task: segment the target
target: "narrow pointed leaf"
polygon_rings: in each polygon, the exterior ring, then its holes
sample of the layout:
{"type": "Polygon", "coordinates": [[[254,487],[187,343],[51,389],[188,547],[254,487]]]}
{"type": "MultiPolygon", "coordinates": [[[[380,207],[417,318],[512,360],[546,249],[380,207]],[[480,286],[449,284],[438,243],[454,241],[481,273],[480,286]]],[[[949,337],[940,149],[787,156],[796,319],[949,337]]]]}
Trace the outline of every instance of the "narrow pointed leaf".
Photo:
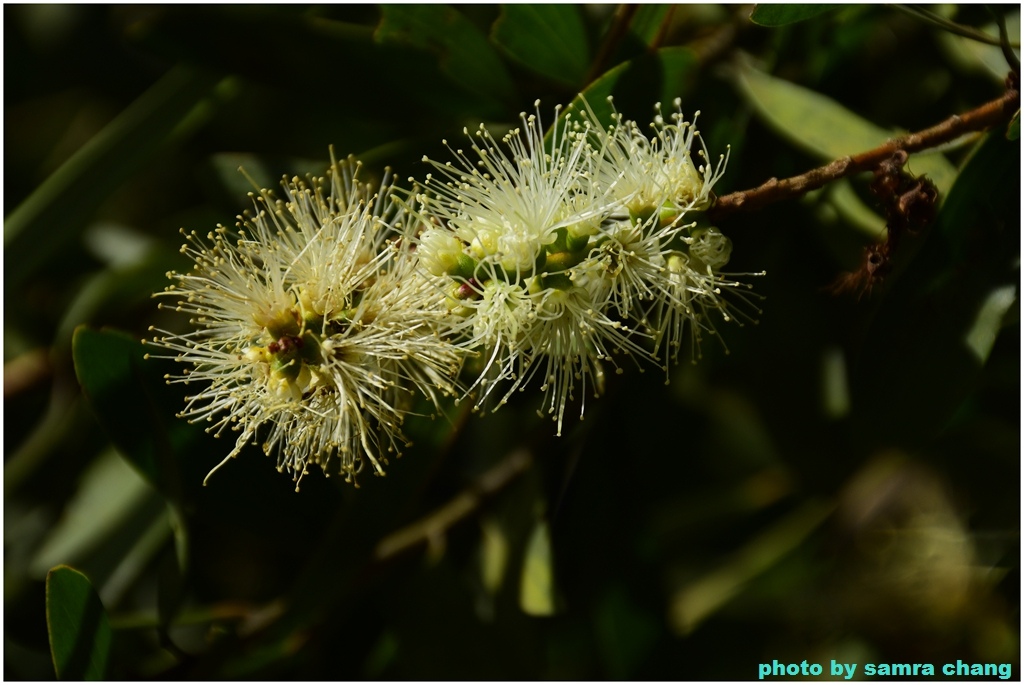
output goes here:
{"type": "Polygon", "coordinates": [[[64,163],[6,218],[4,224],[4,264],[7,283],[18,282],[40,265],[50,253],[79,232],[103,201],[156,155],[161,148],[172,140],[179,140],[196,129],[209,114],[210,107],[202,105],[212,93],[219,92],[222,98],[227,93],[215,90],[220,78],[182,67],[170,71],[64,163]]]}
{"type": "Polygon", "coordinates": [[[610,67],[636,57],[656,48],[660,42],[666,35],[676,9],[675,5],[655,4],[645,4],[643,5],[620,5],[611,19],[603,41],[607,42],[612,32],[621,30],[619,23],[629,21],[624,35],[606,63],[610,67]]]}
{"type": "Polygon", "coordinates": [[[548,616],[555,613],[555,588],[550,534],[547,522],[541,521],[536,526],[527,544],[520,585],[520,607],[525,613],[536,616],[548,616]]]}
{"type": "Polygon", "coordinates": [[[507,536],[501,524],[493,520],[483,520],[481,524],[481,539],[480,558],[481,582],[485,590],[492,595],[497,593],[501,587],[508,559],[509,547],[507,536]]]}
{"type": "Polygon", "coordinates": [[[806,540],[825,520],[833,509],[833,505],[816,501],[809,501],[780,521],[757,536],[736,552],[732,559],[713,571],[680,589],[673,597],[670,612],[670,620],[676,632],[682,635],[689,635],[704,621],[740,593],[749,582],[776,564],[806,540]]]}
{"type": "MultiPolygon", "coordinates": [[[[105,540],[113,536],[120,527],[137,516],[141,506],[149,496],[156,496],[151,487],[111,448],[95,459],[83,475],[77,491],[68,502],[61,519],[50,528],[30,563],[30,571],[41,573],[61,562],[80,564],[89,552],[105,540]]],[[[102,578],[97,579],[102,585],[102,578]]]]}
{"type": "Polygon", "coordinates": [[[661,34],[665,23],[671,19],[672,5],[658,4],[645,4],[639,6],[630,23],[629,33],[633,36],[649,46],[653,44],[657,36],[661,34]]]}
{"type": "Polygon", "coordinates": [[[105,679],[111,641],[111,630],[108,616],[97,594],[85,574],[66,566],[57,566],[48,573],[46,581],[46,606],[47,624],[51,653],[57,677],[62,680],[100,680],[105,679]]]}

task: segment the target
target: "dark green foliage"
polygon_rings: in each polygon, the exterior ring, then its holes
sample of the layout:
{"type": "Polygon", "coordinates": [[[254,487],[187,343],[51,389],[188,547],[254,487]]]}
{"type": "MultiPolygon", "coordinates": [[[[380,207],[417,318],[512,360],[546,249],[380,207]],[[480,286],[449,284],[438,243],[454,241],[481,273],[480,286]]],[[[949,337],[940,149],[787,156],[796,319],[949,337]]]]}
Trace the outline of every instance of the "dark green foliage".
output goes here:
{"type": "Polygon", "coordinates": [[[49,572],[46,579],[46,609],[51,651],[57,677],[63,680],[105,680],[111,642],[111,630],[108,615],[88,579],[81,573],[67,566],[57,566],[49,572]]]}
{"type": "Polygon", "coordinates": [[[798,4],[757,4],[749,17],[753,23],[767,27],[776,27],[807,20],[838,8],[842,5],[798,4]]]}
{"type": "MultiPolygon", "coordinates": [[[[203,486],[203,478],[235,444],[176,417],[190,389],[163,379],[184,370],[171,359],[146,359],[148,328],[187,330],[187,317],[157,308],[150,295],[189,263],[177,252],[180,226],[202,234],[252,208],[239,164],[259,183],[327,169],[329,148],[364,159],[367,177],[424,178],[423,154],[442,161],[482,121],[498,136],[535,108],[551,123],[556,105],[589,106],[607,123],[614,108],[645,125],[656,103],[697,119],[712,163],[731,146],[728,173],[714,189],[719,196],[797,174],[977,107],[1003,94],[1009,69],[1002,51],[890,7],[842,5],[676,6],[139,6],[7,5],[5,11],[5,676],[9,679],[660,679],[755,679],[759,662],[1008,662],[1019,679],[1020,553],[1020,116],[942,150],[911,156],[904,170],[932,179],[940,193],[933,224],[902,236],[883,279],[852,279],[889,219],[866,173],[755,212],[731,214],[717,226],[732,240],[732,270],[758,294],[745,319],[724,323],[671,369],[608,373],[602,398],[587,396],[585,421],[568,411],[563,438],[535,414],[537,396],[517,393],[500,412],[478,416],[463,402],[437,417],[425,404],[404,428],[415,445],[357,488],[314,471],[296,487],[258,447],[247,448],[203,486]]],[[[944,8],[944,19],[998,36],[991,13],[968,6],[944,8]]],[[[1019,7],[997,6],[1014,41],[1019,41],[1019,7]]]]}

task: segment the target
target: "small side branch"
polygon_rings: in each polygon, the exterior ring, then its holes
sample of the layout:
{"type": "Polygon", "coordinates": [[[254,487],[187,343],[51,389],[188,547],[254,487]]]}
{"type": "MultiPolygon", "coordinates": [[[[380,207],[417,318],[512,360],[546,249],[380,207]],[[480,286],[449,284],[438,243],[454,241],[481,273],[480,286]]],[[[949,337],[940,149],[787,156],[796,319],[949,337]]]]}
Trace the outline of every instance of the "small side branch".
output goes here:
{"type": "Polygon", "coordinates": [[[1013,86],[1002,96],[962,115],[955,115],[935,126],[890,141],[876,148],[853,156],[842,158],[797,176],[781,180],[773,178],[753,189],[735,192],[718,198],[716,205],[709,212],[711,220],[716,222],[736,212],[755,210],[772,203],[797,197],[839,179],[859,172],[870,171],[899,151],[913,153],[939,146],[970,132],[983,130],[1010,119],[1020,106],[1019,91],[1013,86]]]}
{"type": "Polygon", "coordinates": [[[385,561],[422,544],[433,546],[441,545],[448,530],[475,512],[486,500],[502,490],[527,470],[532,462],[532,454],[526,450],[519,450],[512,453],[501,462],[486,472],[469,487],[446,504],[420,520],[390,534],[379,542],[374,555],[376,562],[385,561]]]}

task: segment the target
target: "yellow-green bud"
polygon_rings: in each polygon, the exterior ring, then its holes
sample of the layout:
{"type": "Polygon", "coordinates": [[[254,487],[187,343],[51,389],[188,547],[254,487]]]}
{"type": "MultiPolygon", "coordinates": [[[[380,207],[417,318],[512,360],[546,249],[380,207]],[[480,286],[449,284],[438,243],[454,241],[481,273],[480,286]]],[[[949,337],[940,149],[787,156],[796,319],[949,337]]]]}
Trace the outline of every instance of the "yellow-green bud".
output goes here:
{"type": "MultiPolygon", "coordinates": [[[[432,228],[424,232],[421,237],[418,252],[422,264],[433,276],[453,275],[469,265],[472,259],[463,253],[463,243],[448,231],[432,228]]],[[[463,277],[472,276],[471,273],[463,277]]]]}
{"type": "Polygon", "coordinates": [[[711,227],[704,229],[697,229],[691,233],[692,241],[689,248],[689,252],[692,258],[715,271],[725,266],[730,259],[732,247],[731,240],[720,232],[717,228],[711,227]]]}

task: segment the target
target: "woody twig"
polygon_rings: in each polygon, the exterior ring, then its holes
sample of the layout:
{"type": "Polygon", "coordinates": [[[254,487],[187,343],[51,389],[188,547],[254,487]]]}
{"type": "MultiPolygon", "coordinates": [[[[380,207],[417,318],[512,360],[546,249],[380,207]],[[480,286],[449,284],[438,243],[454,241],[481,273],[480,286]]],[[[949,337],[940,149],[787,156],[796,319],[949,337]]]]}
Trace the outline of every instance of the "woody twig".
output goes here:
{"type": "Polygon", "coordinates": [[[882,163],[901,151],[909,154],[936,147],[971,132],[983,130],[1010,119],[1020,106],[1020,96],[1016,79],[1002,96],[962,115],[955,115],[930,128],[891,140],[872,150],[838,159],[826,165],[796,176],[784,179],[772,178],[756,188],[736,192],[720,197],[709,213],[712,221],[716,222],[737,212],[756,210],[773,203],[797,197],[839,179],[856,173],[874,170],[882,163]]]}

